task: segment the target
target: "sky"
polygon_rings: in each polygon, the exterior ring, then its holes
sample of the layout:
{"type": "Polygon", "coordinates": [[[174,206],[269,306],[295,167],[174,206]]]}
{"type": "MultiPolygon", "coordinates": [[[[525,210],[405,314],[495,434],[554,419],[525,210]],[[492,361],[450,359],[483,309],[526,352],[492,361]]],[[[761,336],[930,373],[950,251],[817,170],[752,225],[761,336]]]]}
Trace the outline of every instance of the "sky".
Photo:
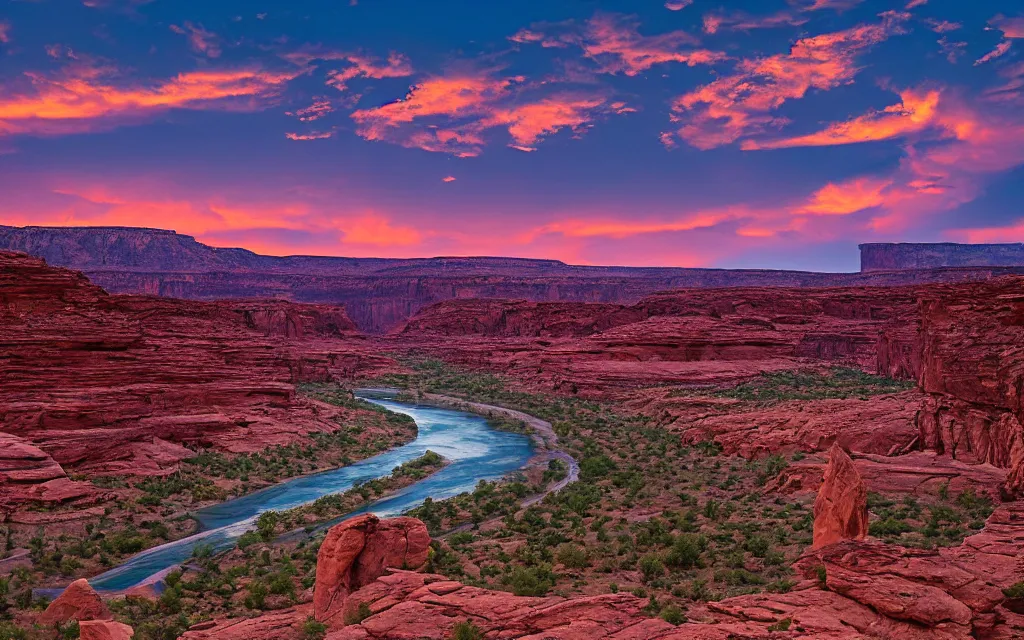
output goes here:
{"type": "Polygon", "coordinates": [[[261,253],[399,257],[454,255],[499,255],[557,259],[578,264],[793,268],[829,271],[857,270],[859,242],[1024,242],[1024,5],[1018,0],[667,0],[288,0],[0,0],[0,225],[122,225],[173,229],[215,246],[241,246],[261,253]]]}

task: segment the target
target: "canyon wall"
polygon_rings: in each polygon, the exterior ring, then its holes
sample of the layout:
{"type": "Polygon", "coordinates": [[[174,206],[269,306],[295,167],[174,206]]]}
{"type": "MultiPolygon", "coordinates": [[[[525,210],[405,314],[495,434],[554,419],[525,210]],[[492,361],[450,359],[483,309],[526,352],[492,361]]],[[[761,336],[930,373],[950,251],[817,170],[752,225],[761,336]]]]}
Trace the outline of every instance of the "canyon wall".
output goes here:
{"type": "Polygon", "coordinates": [[[0,227],[0,250],[18,251],[45,258],[50,264],[84,271],[92,281],[112,293],[143,294],[199,300],[277,298],[306,303],[344,305],[349,316],[362,331],[379,334],[395,329],[425,307],[448,299],[487,298],[632,304],[655,292],[680,288],[886,286],[987,279],[1008,273],[1024,273],[1024,267],[986,267],[862,273],[820,273],[793,271],[577,266],[556,261],[497,257],[392,259],[301,256],[280,257],[264,256],[242,249],[209,247],[188,236],[164,230],[120,227],[0,227]]]}
{"type": "Polygon", "coordinates": [[[932,269],[950,267],[1018,267],[1024,264],[1024,244],[1018,243],[996,244],[919,243],[868,243],[860,245],[861,272],[932,269]]]}
{"type": "Polygon", "coordinates": [[[153,297],[110,295],[87,280],[81,273],[48,266],[41,260],[21,254],[0,252],[0,433],[0,484],[64,481],[66,464],[86,473],[164,473],[190,454],[181,444],[210,446],[229,451],[250,451],[298,440],[310,432],[336,429],[331,408],[296,396],[295,383],[351,376],[360,371],[389,366],[390,360],[373,353],[341,307],[269,301],[196,302],[153,297]]]}

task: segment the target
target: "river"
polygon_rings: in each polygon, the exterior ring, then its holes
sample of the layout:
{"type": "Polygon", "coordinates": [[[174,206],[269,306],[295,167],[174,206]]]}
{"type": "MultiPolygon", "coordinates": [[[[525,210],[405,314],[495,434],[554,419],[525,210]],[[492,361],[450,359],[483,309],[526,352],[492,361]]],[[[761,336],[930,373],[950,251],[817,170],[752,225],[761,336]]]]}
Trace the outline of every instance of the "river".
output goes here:
{"type": "Polygon", "coordinates": [[[395,467],[421,456],[429,449],[447,458],[451,463],[435,474],[350,514],[369,512],[382,516],[394,516],[420,505],[427,498],[444,499],[473,489],[480,480],[494,480],[525,466],[534,451],[533,440],[529,436],[492,429],[481,416],[456,410],[409,404],[360,394],[363,399],[414,419],[418,427],[418,436],[410,443],[345,467],[293,479],[251,494],[202,509],[194,514],[200,525],[200,533],[143,551],[116,567],[91,579],[90,583],[96,590],[115,591],[135,586],[187,560],[198,546],[208,546],[215,552],[230,548],[241,534],[251,528],[259,514],[271,510],[284,510],[311,502],[325,495],[343,492],[360,482],[389,475],[395,467]]]}

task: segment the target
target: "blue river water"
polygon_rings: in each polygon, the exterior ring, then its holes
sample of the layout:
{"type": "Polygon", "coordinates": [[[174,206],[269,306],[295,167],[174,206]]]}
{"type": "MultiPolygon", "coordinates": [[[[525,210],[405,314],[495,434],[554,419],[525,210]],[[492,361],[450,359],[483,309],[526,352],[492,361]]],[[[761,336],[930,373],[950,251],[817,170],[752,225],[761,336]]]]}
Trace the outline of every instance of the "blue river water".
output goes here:
{"type": "Polygon", "coordinates": [[[89,580],[94,589],[112,591],[129,588],[189,559],[198,546],[208,546],[215,552],[230,548],[243,533],[252,528],[257,517],[267,510],[284,510],[311,502],[322,496],[345,491],[357,483],[388,475],[399,465],[422,455],[429,449],[447,458],[451,463],[435,474],[350,514],[369,512],[382,516],[394,516],[420,505],[427,498],[444,499],[473,489],[480,479],[494,480],[525,465],[534,452],[531,437],[492,429],[483,417],[465,412],[411,404],[373,397],[363,399],[413,418],[418,425],[418,435],[411,443],[342,468],[293,479],[254,493],[203,509],[194,514],[200,525],[200,532],[189,537],[146,550],[130,558],[122,564],[89,580]]]}

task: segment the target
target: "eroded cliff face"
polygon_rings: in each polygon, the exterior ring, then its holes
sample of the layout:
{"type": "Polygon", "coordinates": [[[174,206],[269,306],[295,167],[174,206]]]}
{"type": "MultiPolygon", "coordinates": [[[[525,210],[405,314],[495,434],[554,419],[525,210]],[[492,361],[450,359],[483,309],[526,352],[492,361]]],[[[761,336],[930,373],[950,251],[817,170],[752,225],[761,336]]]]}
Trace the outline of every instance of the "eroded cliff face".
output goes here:
{"type": "Polygon", "coordinates": [[[194,302],[151,297],[109,295],[76,272],[50,267],[36,257],[0,252],[0,433],[1,482],[19,484],[18,496],[40,499],[68,497],[78,488],[64,474],[66,465],[86,473],[162,474],[173,470],[178,461],[192,454],[182,444],[209,446],[229,451],[252,451],[302,438],[311,431],[334,430],[330,411],[296,396],[295,383],[348,376],[391,362],[366,348],[342,308],[269,301],[194,302]]]}
{"type": "Polygon", "coordinates": [[[1011,267],[1024,265],[1024,244],[1018,243],[996,244],[922,243],[869,243],[860,245],[862,272],[930,269],[953,267],[1011,267]]]}
{"type": "Polygon", "coordinates": [[[569,265],[558,261],[492,257],[395,259],[300,256],[279,257],[263,256],[243,249],[215,248],[200,243],[191,237],[164,230],[116,227],[69,228],[0,226],[0,250],[20,251],[45,258],[50,264],[83,270],[93,282],[110,292],[153,295],[200,300],[279,298],[308,303],[344,305],[355,324],[365,332],[380,334],[392,331],[426,307],[449,299],[486,298],[514,300],[586,302],[630,305],[655,292],[680,288],[882,286],[983,280],[1007,273],[1024,273],[1024,267],[969,267],[858,273],[822,273],[752,269],[742,270],[691,268],[642,268],[569,265]]]}
{"type": "Polygon", "coordinates": [[[938,287],[922,296],[920,304],[921,388],[930,395],[919,416],[922,445],[958,459],[970,462],[986,462],[1009,470],[1005,486],[1007,494],[1018,496],[1024,491],[1024,407],[1021,400],[1024,387],[1024,280],[1008,279],[973,287],[938,287]]]}

